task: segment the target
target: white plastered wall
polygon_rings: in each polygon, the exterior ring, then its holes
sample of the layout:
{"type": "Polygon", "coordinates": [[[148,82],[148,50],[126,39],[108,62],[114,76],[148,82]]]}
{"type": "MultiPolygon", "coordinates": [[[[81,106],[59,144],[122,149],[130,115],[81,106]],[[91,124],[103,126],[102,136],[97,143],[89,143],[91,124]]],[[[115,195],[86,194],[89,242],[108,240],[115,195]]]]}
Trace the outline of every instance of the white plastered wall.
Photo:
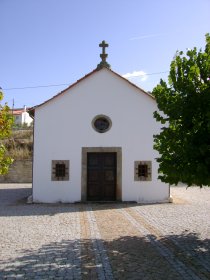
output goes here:
{"type": "Polygon", "coordinates": [[[33,120],[30,116],[28,112],[23,112],[21,115],[21,124],[27,124],[29,126],[33,121],[33,120]]]}
{"type": "Polygon", "coordinates": [[[153,117],[153,113],[156,109],[156,104],[153,99],[107,69],[103,69],[82,80],[63,94],[36,109],[35,114],[34,149],[33,182],[33,197],[34,201],[47,202],[73,202],[81,200],[81,163],[82,147],[122,147],[122,201],[129,201],[148,202],[165,201],[169,198],[169,187],[157,180],[157,164],[155,161],[156,153],[153,149],[153,135],[157,133],[159,128],[153,117]],[[70,181],[51,181],[51,160],[70,160],[70,181]],[[152,181],[147,182],[141,181],[134,181],[134,161],[141,160],[152,160],[152,181]],[[93,129],[91,124],[94,117],[101,114],[106,115],[112,119],[112,127],[108,132],[100,134],[93,129]]]}

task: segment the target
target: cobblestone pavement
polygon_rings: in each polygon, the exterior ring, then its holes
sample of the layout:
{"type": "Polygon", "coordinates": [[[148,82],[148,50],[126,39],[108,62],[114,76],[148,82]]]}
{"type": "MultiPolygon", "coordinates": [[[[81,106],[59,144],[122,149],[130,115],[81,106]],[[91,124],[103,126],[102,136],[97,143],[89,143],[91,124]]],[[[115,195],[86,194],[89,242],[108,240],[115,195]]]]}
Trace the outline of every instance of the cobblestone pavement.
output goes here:
{"type": "Polygon", "coordinates": [[[170,190],[174,198],[174,204],[156,204],[144,205],[124,203],[120,204],[111,203],[103,204],[26,204],[26,198],[31,192],[31,185],[0,184],[0,279],[101,279],[143,279],[148,280],[167,279],[194,279],[210,279],[210,188],[201,189],[197,188],[174,187],[170,190]]]}

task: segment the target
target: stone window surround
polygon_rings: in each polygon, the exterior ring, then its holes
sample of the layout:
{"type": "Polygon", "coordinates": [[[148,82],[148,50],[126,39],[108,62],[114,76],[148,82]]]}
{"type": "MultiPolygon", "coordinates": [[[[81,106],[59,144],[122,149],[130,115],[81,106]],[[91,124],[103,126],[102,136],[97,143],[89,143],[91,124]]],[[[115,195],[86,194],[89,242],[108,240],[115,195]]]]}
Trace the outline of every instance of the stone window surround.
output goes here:
{"type": "Polygon", "coordinates": [[[152,161],[135,161],[134,164],[134,181],[152,181],[152,161]],[[147,177],[139,176],[138,175],[138,167],[140,164],[143,165],[147,165],[148,167],[148,175],[147,177]]]}
{"type": "Polygon", "coordinates": [[[52,160],[51,175],[51,180],[54,181],[69,181],[69,169],[70,163],[69,165],[69,160],[52,160]],[[65,164],[65,177],[56,177],[55,171],[56,165],[57,164],[65,164]]]}
{"type": "Polygon", "coordinates": [[[97,115],[93,118],[91,125],[92,123],[92,127],[96,132],[100,133],[104,133],[110,130],[112,126],[112,122],[110,118],[108,116],[101,114],[97,115]],[[94,124],[97,119],[98,119],[100,118],[104,118],[109,122],[109,126],[106,130],[102,131],[98,131],[95,126],[94,124]]]}
{"type": "Polygon", "coordinates": [[[116,173],[117,171],[116,178],[117,176],[116,183],[116,201],[122,201],[122,148],[120,147],[82,147],[82,160],[81,189],[81,201],[83,201],[83,202],[87,201],[87,153],[92,152],[97,152],[102,153],[102,152],[106,153],[107,152],[113,152],[117,154],[117,164],[116,173]]]}

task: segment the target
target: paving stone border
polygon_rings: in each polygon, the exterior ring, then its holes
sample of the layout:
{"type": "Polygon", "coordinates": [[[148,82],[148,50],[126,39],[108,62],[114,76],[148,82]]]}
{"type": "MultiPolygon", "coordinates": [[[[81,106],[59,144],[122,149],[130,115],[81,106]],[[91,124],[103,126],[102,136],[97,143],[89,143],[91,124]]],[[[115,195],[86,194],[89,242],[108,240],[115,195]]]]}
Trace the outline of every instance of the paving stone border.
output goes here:
{"type": "Polygon", "coordinates": [[[93,211],[91,206],[87,206],[86,208],[88,221],[89,221],[90,230],[90,234],[92,242],[95,255],[95,261],[97,270],[98,278],[99,280],[103,280],[105,279],[110,280],[114,279],[113,277],[112,270],[106,250],[102,241],[101,238],[100,232],[98,228],[96,219],[93,211]]]}

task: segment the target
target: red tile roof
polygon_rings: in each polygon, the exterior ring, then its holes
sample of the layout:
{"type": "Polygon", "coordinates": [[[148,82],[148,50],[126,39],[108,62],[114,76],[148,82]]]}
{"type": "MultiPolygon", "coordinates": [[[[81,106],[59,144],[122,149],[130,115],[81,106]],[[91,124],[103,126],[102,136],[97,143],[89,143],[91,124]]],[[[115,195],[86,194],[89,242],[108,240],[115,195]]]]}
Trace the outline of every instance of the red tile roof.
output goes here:
{"type": "Polygon", "coordinates": [[[24,111],[25,110],[21,108],[18,108],[14,109],[10,109],[10,113],[14,115],[21,115],[24,111]]]}

